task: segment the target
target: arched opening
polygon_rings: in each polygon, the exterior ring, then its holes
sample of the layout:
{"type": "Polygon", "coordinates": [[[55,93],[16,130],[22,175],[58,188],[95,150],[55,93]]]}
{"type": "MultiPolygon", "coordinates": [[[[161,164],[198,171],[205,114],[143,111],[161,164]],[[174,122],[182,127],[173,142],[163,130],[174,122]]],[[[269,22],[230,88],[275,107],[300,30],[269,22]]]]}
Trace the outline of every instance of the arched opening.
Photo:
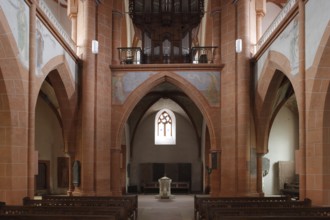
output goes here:
{"type": "MultiPolygon", "coordinates": [[[[69,187],[69,158],[65,154],[64,139],[62,119],[60,108],[51,80],[47,77],[44,81],[39,92],[36,104],[35,117],[35,148],[38,153],[38,175],[36,175],[36,195],[49,194],[66,194],[69,187]]],[[[49,74],[55,74],[54,72],[49,74]]]]}
{"type": "Polygon", "coordinates": [[[263,160],[263,192],[267,195],[279,195],[284,193],[288,193],[292,196],[298,195],[299,191],[299,177],[295,168],[296,167],[295,160],[295,151],[298,150],[299,142],[299,122],[297,102],[293,88],[288,78],[279,72],[275,73],[281,75],[281,82],[275,93],[275,94],[271,111],[271,121],[268,142],[268,153],[265,154],[263,160]],[[290,186],[290,190],[282,190],[290,186]]]}
{"type": "Polygon", "coordinates": [[[165,175],[172,179],[172,193],[203,192],[207,184],[206,171],[204,172],[208,159],[208,154],[205,149],[210,149],[210,143],[207,130],[205,121],[201,112],[195,104],[181,89],[169,82],[163,82],[152,89],[136,104],[127,121],[125,128],[125,134],[123,140],[125,140],[125,150],[121,149],[125,154],[127,171],[126,182],[128,192],[133,192],[154,193],[158,192],[157,184],[159,179],[165,175]],[[175,129],[171,131],[176,131],[176,141],[169,144],[155,143],[156,129],[158,124],[156,122],[164,112],[170,116],[171,123],[175,122],[175,129]],[[177,187],[176,183],[180,183],[182,187],[177,187]]]}
{"type": "Polygon", "coordinates": [[[72,175],[71,168],[74,160],[76,143],[75,139],[76,137],[73,131],[76,127],[77,117],[75,114],[77,106],[77,89],[65,62],[62,55],[54,58],[43,67],[48,74],[45,74],[44,78],[38,78],[37,83],[39,90],[35,98],[35,130],[34,147],[37,154],[38,166],[36,167],[39,172],[35,179],[35,194],[64,194],[71,193],[73,189],[72,184],[72,175]]]}

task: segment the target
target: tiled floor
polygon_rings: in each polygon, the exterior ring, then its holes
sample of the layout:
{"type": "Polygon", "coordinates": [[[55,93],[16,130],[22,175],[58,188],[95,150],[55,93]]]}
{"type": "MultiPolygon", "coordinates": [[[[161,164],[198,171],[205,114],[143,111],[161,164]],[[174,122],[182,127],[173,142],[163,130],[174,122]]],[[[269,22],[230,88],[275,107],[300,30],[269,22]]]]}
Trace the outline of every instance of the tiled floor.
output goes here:
{"type": "Polygon", "coordinates": [[[194,199],[193,195],[175,195],[174,198],[168,199],[159,199],[154,195],[138,195],[138,220],[194,220],[194,204],[193,199],[194,199]]]}

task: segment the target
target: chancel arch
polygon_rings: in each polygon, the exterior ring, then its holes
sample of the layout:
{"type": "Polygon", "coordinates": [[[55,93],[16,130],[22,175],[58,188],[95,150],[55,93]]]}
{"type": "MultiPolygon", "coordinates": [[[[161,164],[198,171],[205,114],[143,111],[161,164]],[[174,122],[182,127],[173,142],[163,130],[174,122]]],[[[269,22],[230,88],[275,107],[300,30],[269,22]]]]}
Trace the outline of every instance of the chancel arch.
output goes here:
{"type": "MultiPolygon", "coordinates": [[[[123,119],[120,127],[127,126],[127,122],[130,121],[129,128],[132,139],[129,144],[126,141],[126,150],[130,148],[130,153],[126,154],[126,156],[131,157],[134,150],[132,143],[136,140],[138,129],[135,129],[142,120],[144,113],[159,100],[163,99],[178,103],[176,105],[182,109],[181,111],[185,112],[189,107],[181,107],[183,106],[187,106],[187,102],[194,106],[193,110],[199,114],[198,118],[199,127],[195,125],[197,122],[191,122],[191,118],[196,118],[195,112],[187,111],[184,121],[188,122],[190,128],[194,135],[193,136],[194,141],[202,138],[206,134],[202,134],[202,131],[198,131],[204,122],[206,123],[210,134],[209,143],[208,141],[209,146],[201,148],[201,143],[195,142],[193,143],[199,143],[195,146],[191,146],[196,155],[195,159],[199,160],[199,170],[204,170],[203,166],[207,166],[202,163],[208,155],[208,153],[203,152],[203,159],[201,155],[201,150],[210,149],[212,145],[215,148],[216,139],[213,132],[213,126],[216,126],[217,120],[210,120],[210,110],[206,115],[207,109],[212,109],[203,95],[192,85],[184,79],[176,74],[169,72],[160,72],[160,73],[153,75],[143,83],[130,94],[122,107],[113,106],[119,110],[113,111],[117,113],[126,113],[119,116],[119,115],[113,118],[121,118],[123,119]],[[139,116],[136,115],[137,109],[140,113],[139,116]],[[125,121],[124,118],[128,118],[125,121]]],[[[199,174],[198,186],[194,185],[196,191],[202,191],[202,174],[199,174]]],[[[122,133],[123,129],[118,129],[120,137],[116,138],[116,141],[122,141],[122,133]]],[[[152,145],[154,145],[154,129],[149,134],[152,138],[152,145]]],[[[152,118],[152,129],[154,126],[154,121],[156,114],[155,112],[152,118]]],[[[121,146],[121,143],[117,142],[116,146],[121,146]]],[[[177,120],[177,128],[180,126],[177,120]]],[[[126,164],[131,168],[132,164],[126,164]]],[[[135,172],[129,171],[130,175],[135,172]]],[[[174,111],[176,118],[178,114],[174,111]]],[[[177,129],[177,136],[180,133],[177,129]]],[[[212,112],[217,108],[213,108],[212,112]]],[[[128,157],[125,161],[129,161],[128,157]]],[[[138,183],[132,183],[135,185],[138,183]]]]}

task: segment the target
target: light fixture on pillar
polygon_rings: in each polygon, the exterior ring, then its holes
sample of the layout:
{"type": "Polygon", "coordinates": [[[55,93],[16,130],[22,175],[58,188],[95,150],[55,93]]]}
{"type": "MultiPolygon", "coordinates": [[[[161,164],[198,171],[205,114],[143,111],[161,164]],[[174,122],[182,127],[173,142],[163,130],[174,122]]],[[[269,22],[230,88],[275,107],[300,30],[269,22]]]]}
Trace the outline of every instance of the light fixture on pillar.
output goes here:
{"type": "Polygon", "coordinates": [[[94,54],[98,54],[99,46],[99,44],[97,40],[92,40],[92,53],[94,54]]]}
{"type": "Polygon", "coordinates": [[[241,53],[242,51],[242,39],[237,39],[236,41],[236,45],[235,43],[236,47],[235,46],[236,49],[236,53],[241,53]]]}

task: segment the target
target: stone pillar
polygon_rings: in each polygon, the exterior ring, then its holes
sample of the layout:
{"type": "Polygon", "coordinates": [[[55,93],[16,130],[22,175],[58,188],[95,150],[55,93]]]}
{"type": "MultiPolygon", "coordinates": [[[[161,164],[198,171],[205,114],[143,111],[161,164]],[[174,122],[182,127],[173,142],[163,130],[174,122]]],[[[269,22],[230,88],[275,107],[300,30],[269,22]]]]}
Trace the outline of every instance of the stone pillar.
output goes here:
{"type": "Polygon", "coordinates": [[[121,149],[117,148],[112,148],[111,151],[111,191],[113,196],[118,196],[122,194],[121,185],[121,175],[120,170],[121,166],[120,161],[121,153],[121,149]]]}
{"type": "Polygon", "coordinates": [[[221,101],[220,124],[220,128],[217,132],[220,141],[221,153],[220,168],[217,170],[213,170],[211,174],[211,191],[213,195],[214,185],[217,179],[220,185],[218,194],[221,196],[235,196],[236,192],[236,176],[237,171],[236,150],[236,106],[235,86],[236,82],[235,57],[235,41],[236,19],[235,15],[236,11],[236,6],[229,0],[225,0],[221,2],[221,11],[227,13],[221,13],[221,31],[223,40],[221,42],[221,54],[224,67],[221,72],[220,101],[221,101]]]}
{"type": "Polygon", "coordinates": [[[211,10],[212,8],[211,14],[213,23],[212,30],[212,46],[214,46],[218,47],[215,52],[214,63],[219,64],[221,63],[221,47],[220,49],[221,41],[221,21],[220,23],[221,17],[221,10],[220,12],[221,1],[215,0],[213,0],[211,3],[211,10]]]}
{"type": "MultiPolygon", "coordinates": [[[[94,164],[95,168],[95,187],[97,195],[111,195],[111,145],[111,133],[113,132],[111,127],[112,123],[111,114],[112,109],[111,102],[111,77],[112,75],[108,65],[111,64],[112,54],[111,48],[112,44],[111,40],[112,38],[111,34],[112,30],[112,16],[111,12],[115,3],[112,1],[101,1],[101,3],[96,5],[96,10],[94,18],[95,26],[95,30],[94,39],[99,41],[99,50],[98,54],[95,54],[95,64],[94,68],[95,79],[94,90],[95,94],[94,101],[94,121],[95,125],[94,132],[95,160],[94,164]]],[[[124,1],[116,1],[122,4],[124,1]]],[[[114,178],[118,178],[121,176],[119,175],[114,178]]]]}
{"type": "Polygon", "coordinates": [[[35,77],[36,69],[36,20],[37,16],[36,12],[37,2],[34,0],[32,0],[30,10],[30,22],[29,27],[30,25],[29,42],[29,83],[28,106],[28,167],[27,165],[28,171],[28,196],[33,199],[35,188],[35,176],[36,166],[38,166],[35,156],[35,108],[36,98],[34,86],[35,77]]]}
{"type": "Polygon", "coordinates": [[[299,110],[300,108],[299,115],[300,115],[299,120],[299,150],[300,156],[299,160],[300,164],[299,171],[299,198],[302,199],[306,198],[307,182],[306,178],[307,172],[306,161],[307,157],[306,150],[306,95],[306,81],[305,58],[305,0],[299,0],[299,13],[298,17],[299,21],[299,35],[298,33],[299,39],[299,73],[301,85],[300,84],[301,89],[300,93],[301,95],[301,99],[299,102],[297,99],[298,106],[300,102],[299,110]]]}
{"type": "Polygon", "coordinates": [[[69,0],[68,3],[67,12],[68,16],[71,20],[71,37],[74,42],[77,43],[77,22],[78,4],[78,0],[69,0]]]}
{"type": "Polygon", "coordinates": [[[81,186],[75,189],[74,194],[95,195],[95,175],[96,170],[95,163],[95,147],[94,140],[95,120],[94,116],[95,108],[95,103],[94,101],[96,97],[95,92],[95,56],[91,50],[91,42],[95,36],[95,1],[79,1],[79,13],[83,13],[79,18],[79,34],[77,37],[77,43],[79,46],[79,55],[81,58],[83,67],[81,77],[82,92],[81,97],[82,97],[80,107],[81,105],[81,132],[79,140],[79,145],[75,159],[81,161],[82,166],[81,173],[81,186]]]}
{"type": "Polygon", "coordinates": [[[121,25],[122,13],[119,11],[114,10],[113,12],[112,10],[112,37],[113,35],[112,44],[112,64],[116,64],[115,65],[120,63],[118,50],[116,49],[119,47],[121,47],[121,25]]]}
{"type": "Polygon", "coordinates": [[[263,179],[263,155],[265,155],[261,153],[257,153],[257,193],[261,196],[263,196],[264,195],[263,190],[263,181],[262,183],[263,179]]]}
{"type": "Polygon", "coordinates": [[[262,35],[262,20],[266,13],[266,0],[256,0],[255,4],[256,10],[256,40],[258,41],[262,35]]]}
{"type": "Polygon", "coordinates": [[[236,98],[235,96],[236,116],[236,145],[237,149],[235,157],[236,157],[237,167],[236,179],[237,191],[237,196],[244,196],[250,194],[250,171],[248,166],[250,155],[250,118],[251,114],[250,109],[251,104],[250,101],[250,89],[251,91],[250,82],[251,76],[249,63],[250,55],[249,19],[249,11],[250,5],[249,1],[237,1],[236,28],[236,39],[242,39],[242,53],[237,53],[235,58],[236,62],[235,67],[236,71],[235,90],[236,98]]]}

